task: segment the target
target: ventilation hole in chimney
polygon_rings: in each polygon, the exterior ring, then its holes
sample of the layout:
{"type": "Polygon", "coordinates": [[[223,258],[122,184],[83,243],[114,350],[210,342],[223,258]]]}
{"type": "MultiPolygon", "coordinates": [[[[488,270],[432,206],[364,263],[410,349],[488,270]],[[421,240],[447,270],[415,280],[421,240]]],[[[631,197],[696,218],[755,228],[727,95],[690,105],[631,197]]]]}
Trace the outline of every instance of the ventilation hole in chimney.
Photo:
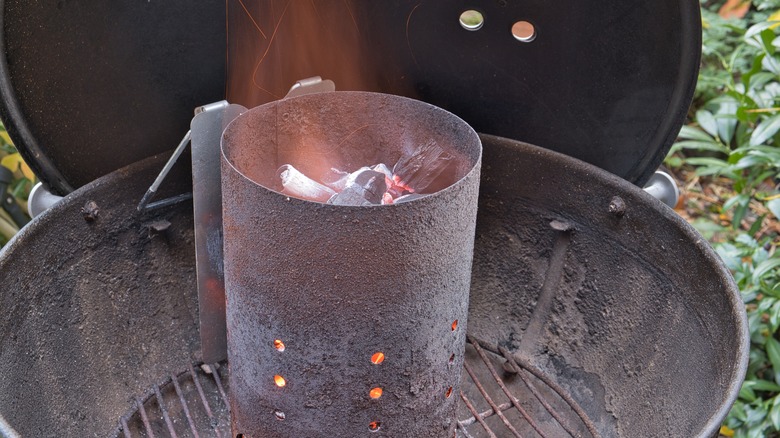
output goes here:
{"type": "Polygon", "coordinates": [[[369,394],[372,399],[378,399],[382,396],[383,392],[382,388],[380,387],[376,387],[371,389],[369,394]]]}
{"type": "Polygon", "coordinates": [[[236,435],[236,438],[244,438],[244,435],[240,433],[236,435]]]}
{"type": "Polygon", "coordinates": [[[277,410],[273,412],[275,416],[279,421],[285,420],[286,416],[285,413],[279,410],[277,410]]]}
{"type": "Polygon", "coordinates": [[[449,361],[448,365],[449,364],[451,367],[454,363],[455,359],[455,355],[454,353],[450,356],[449,361]]]}
{"type": "Polygon", "coordinates": [[[283,342],[283,341],[276,339],[278,340],[274,340],[274,347],[277,351],[281,352],[285,351],[285,345],[283,342]]]}
{"type": "Polygon", "coordinates": [[[379,421],[371,421],[373,422],[369,423],[369,430],[372,432],[376,432],[380,430],[381,424],[379,421]]]}
{"type": "Polygon", "coordinates": [[[451,387],[449,387],[446,392],[445,396],[446,398],[450,398],[452,394],[453,390],[453,388],[451,387]]]}
{"type": "Polygon", "coordinates": [[[453,332],[454,331],[457,329],[458,325],[458,319],[454,320],[451,326],[453,332]]]}
{"type": "Polygon", "coordinates": [[[531,42],[535,39],[537,34],[534,25],[529,22],[525,21],[517,21],[512,27],[512,34],[518,41],[527,43],[531,42]]]}
{"type": "Polygon", "coordinates": [[[376,352],[371,358],[371,362],[376,365],[378,365],[382,363],[385,359],[385,355],[381,352],[376,352]]]}
{"type": "Polygon", "coordinates": [[[480,29],[484,24],[484,16],[479,11],[473,10],[466,10],[460,15],[459,20],[460,23],[463,28],[470,31],[476,31],[480,29]]]}
{"type": "Polygon", "coordinates": [[[286,381],[283,377],[279,375],[275,375],[274,377],[274,381],[277,386],[281,388],[282,387],[286,386],[286,381]]]}

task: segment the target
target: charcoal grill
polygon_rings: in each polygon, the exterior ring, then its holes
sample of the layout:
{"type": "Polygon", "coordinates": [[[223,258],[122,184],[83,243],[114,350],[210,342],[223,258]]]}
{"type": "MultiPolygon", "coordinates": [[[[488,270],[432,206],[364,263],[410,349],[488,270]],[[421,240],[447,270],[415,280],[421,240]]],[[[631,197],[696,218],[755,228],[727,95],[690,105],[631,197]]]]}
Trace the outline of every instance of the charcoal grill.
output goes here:
{"type": "MultiPolygon", "coordinates": [[[[364,57],[365,72],[376,72],[372,90],[413,96],[453,111],[478,129],[484,148],[462,390],[449,395],[460,402],[454,422],[458,436],[713,436],[736,396],[747,365],[747,322],[738,292],[728,272],[705,241],[675,213],[638,188],[659,163],[680,125],[692,92],[699,41],[697,2],[669,0],[656,4],[657,14],[644,13],[645,2],[603,2],[595,12],[575,1],[564,18],[543,5],[496,2],[479,6],[486,23],[477,31],[462,29],[456,16],[473,6],[464,2],[346,2],[356,25],[372,22],[376,32],[363,33],[366,43],[382,47],[382,58],[364,57]],[[506,37],[513,21],[526,17],[534,22],[539,35],[529,43],[506,37]],[[563,30],[591,38],[587,44],[573,46],[563,30]],[[463,95],[464,85],[481,84],[475,95],[463,95]],[[558,152],[518,142],[519,137],[558,152]]],[[[208,2],[197,12],[181,1],[86,8],[67,2],[9,2],[2,2],[5,56],[1,65],[4,121],[39,175],[57,192],[82,186],[35,220],[0,254],[0,375],[0,414],[23,436],[183,436],[228,436],[229,365],[200,363],[192,206],[185,202],[139,213],[135,207],[168,157],[166,153],[138,161],[175,144],[196,106],[221,99],[222,66],[203,66],[208,75],[191,75],[201,59],[220,59],[224,49],[213,45],[224,33],[224,2],[208,2]],[[67,149],[80,139],[93,146],[117,145],[110,162],[87,163],[90,173],[80,173],[67,149]],[[115,51],[90,51],[91,34],[105,23],[128,32],[105,32],[115,51]],[[40,28],[60,32],[63,48],[34,37],[40,28]],[[128,130],[124,118],[132,115],[133,127],[149,118],[148,130],[128,130]],[[82,211],[88,202],[99,208],[87,221],[82,211]],[[138,62],[122,54],[150,52],[138,62]],[[99,73],[92,85],[83,68],[99,73]],[[74,136],[63,128],[72,124],[82,134],[74,136]],[[141,84],[138,91],[115,84],[141,84]],[[72,108],[67,114],[42,108],[72,108]],[[166,16],[186,25],[170,25],[166,16]]],[[[348,78],[329,75],[327,66],[288,65],[284,52],[268,51],[276,65],[264,75],[331,76],[346,89],[362,89],[348,78]]],[[[188,163],[179,163],[157,195],[162,199],[190,191],[188,163]]],[[[394,436],[395,424],[368,418],[357,436],[394,436]]],[[[259,2],[270,10],[254,23],[261,27],[283,21],[286,2],[259,2]]],[[[267,411],[268,421],[285,423],[296,419],[281,410],[267,411]]],[[[276,26],[279,38],[294,32],[284,26],[276,26]]],[[[3,424],[0,434],[13,436],[3,424]]]]}

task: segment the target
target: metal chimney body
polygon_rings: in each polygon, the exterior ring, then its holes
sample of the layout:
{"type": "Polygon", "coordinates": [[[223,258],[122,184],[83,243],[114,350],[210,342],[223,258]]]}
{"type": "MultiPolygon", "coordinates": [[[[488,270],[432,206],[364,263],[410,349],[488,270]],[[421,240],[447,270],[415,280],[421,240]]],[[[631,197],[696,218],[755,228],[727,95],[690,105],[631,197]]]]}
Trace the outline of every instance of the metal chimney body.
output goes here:
{"type": "Polygon", "coordinates": [[[397,96],[358,92],[334,92],[286,99],[258,107],[237,118],[224,132],[222,163],[225,267],[231,406],[233,434],[248,437],[362,436],[372,431],[378,436],[451,437],[455,429],[454,417],[464,350],[482,144],[473,129],[452,114],[425,103],[397,96]],[[454,157],[431,195],[403,204],[374,206],[338,206],[292,198],[280,193],[276,169],[289,163],[315,179],[331,168],[349,171],[379,163],[394,163],[418,144],[433,140],[454,157]]]}

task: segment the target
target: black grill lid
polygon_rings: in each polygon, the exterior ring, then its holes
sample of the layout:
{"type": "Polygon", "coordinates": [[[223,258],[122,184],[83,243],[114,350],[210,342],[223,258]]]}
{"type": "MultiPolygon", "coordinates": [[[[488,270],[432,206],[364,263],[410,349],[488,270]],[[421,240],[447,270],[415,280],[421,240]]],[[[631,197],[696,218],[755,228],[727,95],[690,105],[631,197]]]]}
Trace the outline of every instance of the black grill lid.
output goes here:
{"type": "Polygon", "coordinates": [[[225,0],[114,0],[92,1],[52,0],[0,0],[3,32],[0,42],[4,56],[0,58],[0,114],[16,144],[37,175],[55,191],[64,194],[116,169],[176,146],[187,130],[195,107],[222,99],[224,95],[225,60],[225,0]]]}
{"type": "MultiPolygon", "coordinates": [[[[422,99],[456,113],[481,132],[533,143],[590,162],[639,185],[645,182],[661,162],[683,122],[694,91],[701,48],[699,4],[697,0],[618,0],[549,2],[540,0],[447,1],[433,0],[315,0],[308,2],[285,0],[211,0],[194,3],[185,0],[77,2],[68,0],[0,0],[3,28],[3,54],[0,64],[1,114],[13,138],[38,175],[55,190],[64,193],[124,165],[175,146],[187,128],[194,107],[225,98],[226,4],[231,11],[230,26],[240,26],[244,6],[253,14],[254,24],[244,15],[245,25],[259,25],[268,38],[255,43],[257,56],[265,56],[259,70],[284,75],[271,93],[281,97],[295,80],[317,75],[335,80],[339,89],[364,89],[401,94],[422,99]],[[372,87],[351,80],[332,65],[306,61],[274,46],[286,35],[298,35],[292,9],[312,6],[324,17],[312,42],[337,55],[345,48],[329,45],[329,32],[355,25],[361,41],[361,74],[374,76],[372,87]],[[461,13],[472,8],[482,13],[485,22],[478,31],[465,30],[458,21],[461,13]],[[518,21],[532,22],[538,34],[532,42],[515,40],[510,29],[518,21]]],[[[241,96],[227,95],[232,102],[247,104],[241,96]]]]}

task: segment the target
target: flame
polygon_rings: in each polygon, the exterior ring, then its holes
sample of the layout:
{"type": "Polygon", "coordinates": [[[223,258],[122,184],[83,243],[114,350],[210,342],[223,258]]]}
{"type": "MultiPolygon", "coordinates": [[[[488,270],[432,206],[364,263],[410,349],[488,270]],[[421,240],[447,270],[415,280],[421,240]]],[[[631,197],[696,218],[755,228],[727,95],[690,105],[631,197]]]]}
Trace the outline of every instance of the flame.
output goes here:
{"type": "Polygon", "coordinates": [[[458,325],[458,319],[454,320],[451,326],[453,332],[454,331],[457,329],[458,325]]]}
{"type": "Polygon", "coordinates": [[[275,375],[274,377],[274,381],[277,386],[281,388],[286,386],[286,381],[283,377],[279,375],[275,375]]]}
{"type": "Polygon", "coordinates": [[[381,423],[378,421],[371,421],[373,422],[369,423],[369,428],[371,431],[375,431],[379,430],[381,423]]]}
{"type": "Polygon", "coordinates": [[[316,76],[334,80],[340,90],[379,91],[379,84],[388,67],[375,48],[369,46],[371,27],[366,25],[361,9],[365,5],[353,0],[336,1],[330,0],[227,0],[228,36],[228,76],[226,96],[229,101],[251,107],[284,97],[292,84],[301,79],[316,76]]]}
{"type": "Polygon", "coordinates": [[[378,399],[382,396],[383,392],[382,388],[378,387],[371,389],[369,394],[372,399],[378,399]]]}
{"type": "Polygon", "coordinates": [[[278,340],[274,340],[274,345],[275,349],[279,351],[279,352],[283,352],[285,349],[286,348],[284,343],[280,340],[276,339],[278,340]]]}

